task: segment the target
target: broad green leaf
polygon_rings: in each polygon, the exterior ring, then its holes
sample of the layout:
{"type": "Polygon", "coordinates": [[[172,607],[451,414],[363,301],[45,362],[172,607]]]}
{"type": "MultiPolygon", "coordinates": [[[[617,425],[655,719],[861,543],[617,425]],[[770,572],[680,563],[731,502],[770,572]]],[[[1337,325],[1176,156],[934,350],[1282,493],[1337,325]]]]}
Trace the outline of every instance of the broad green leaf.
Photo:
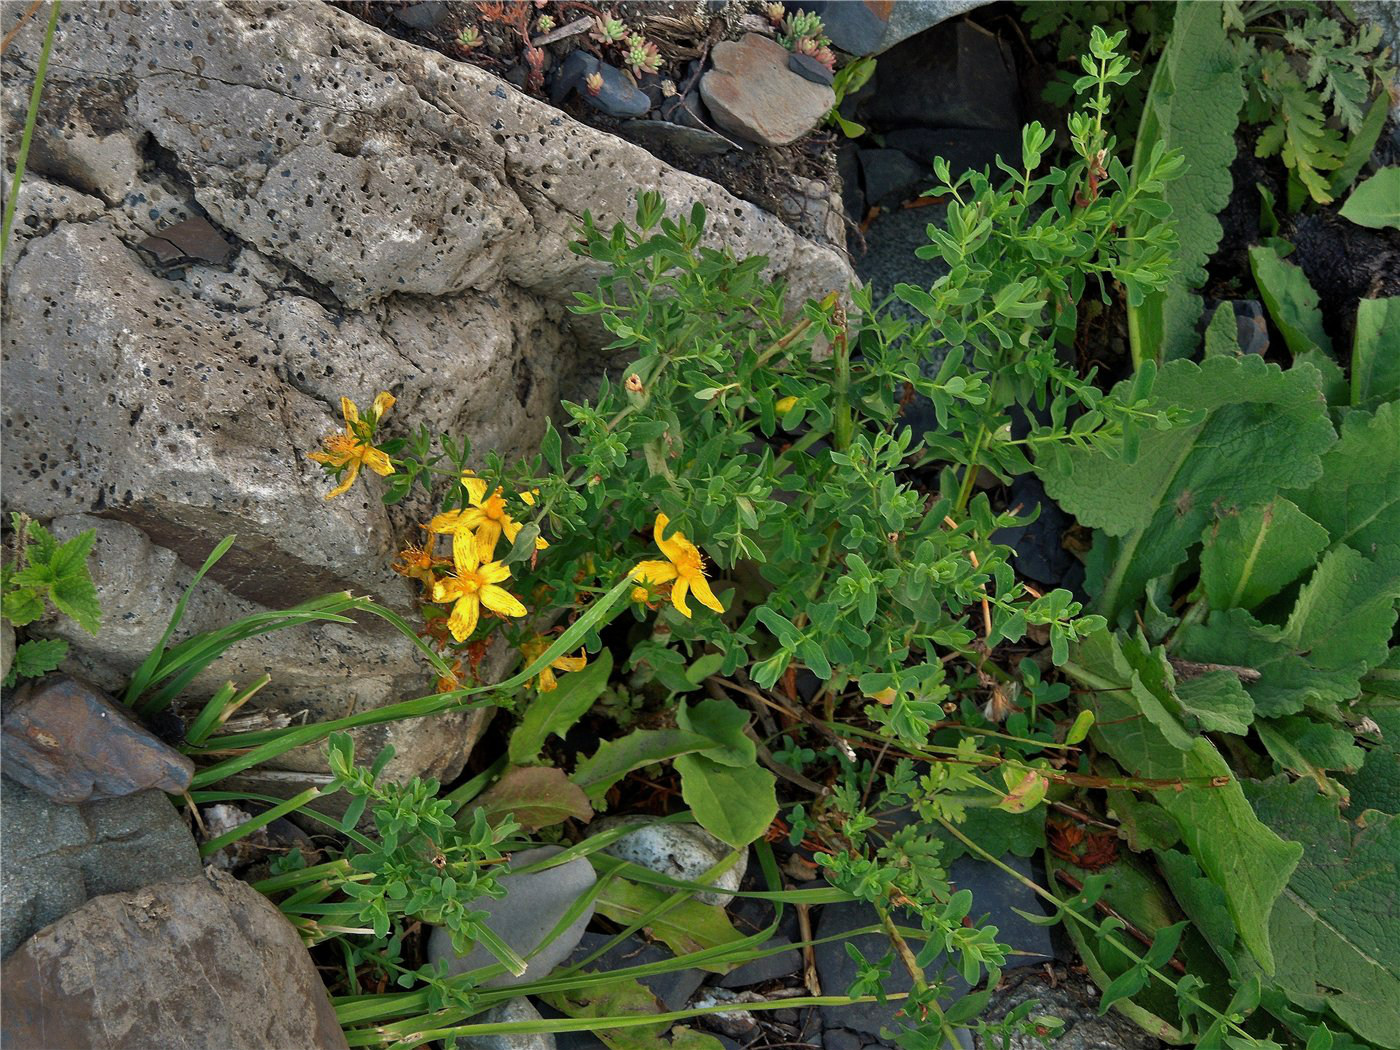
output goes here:
{"type": "Polygon", "coordinates": [[[692,706],[684,703],[676,709],[676,721],[680,729],[706,736],[713,744],[704,751],[706,759],[716,764],[739,767],[751,766],[756,759],[756,744],[745,732],[751,716],[732,701],[708,698],[692,706]]]}
{"type": "Polygon", "coordinates": [[[1351,362],[1352,394],[1351,403],[1355,406],[1369,406],[1379,402],[1400,400],[1400,296],[1381,299],[1364,299],[1358,304],[1351,362]]]}
{"type": "Polygon", "coordinates": [[[1217,306],[1205,333],[1204,356],[1240,356],[1242,352],[1238,337],[1239,327],[1234,308],[1228,301],[1217,306]]]}
{"type": "Polygon", "coordinates": [[[1327,771],[1351,772],[1361,767],[1367,754],[1355,745],[1354,734],[1340,727],[1317,722],[1303,715],[1290,715],[1275,719],[1259,720],[1255,728],[1271,757],[1282,767],[1300,776],[1311,778],[1319,789],[1335,795],[1338,791],[1325,775],[1327,771]]]}
{"type": "Polygon", "coordinates": [[[714,742],[708,737],[678,729],[638,730],[616,739],[602,742],[595,754],[576,765],[572,780],[584,789],[591,800],[597,805],[609,789],[632,770],[714,746],[714,742]]]}
{"type": "Polygon", "coordinates": [[[44,614],[44,604],[42,596],[38,591],[25,587],[19,587],[10,591],[4,595],[2,609],[4,617],[15,626],[24,626],[33,622],[44,614]]]}
{"type": "Polygon", "coordinates": [[[1131,775],[1154,779],[1191,782],[1192,787],[1154,789],[1153,798],[1176,822],[1184,843],[1213,883],[1221,889],[1244,944],[1266,972],[1273,972],[1275,957],[1269,934],[1269,914],[1298,860],[1301,848],[1281,839],[1257,819],[1228,765],[1208,739],[1198,737],[1189,752],[1170,746],[1156,725],[1144,716],[1137,699],[1142,690],[1137,667],[1145,663],[1144,643],[1129,638],[1125,641],[1105,630],[1081,642],[1067,671],[1093,689],[1099,717],[1091,737],[1131,775]]]}
{"type": "Polygon", "coordinates": [[[1273,499],[1283,490],[1311,485],[1321,473],[1320,455],[1336,438],[1318,393],[1319,374],[1312,367],[1296,366],[1287,373],[1253,354],[1240,358],[1212,357],[1199,364],[1176,360],[1162,367],[1154,391],[1161,406],[1173,405],[1202,414],[1199,423],[1143,434],[1136,460],[1132,464],[1091,449],[1064,450],[1036,466],[1050,495],[1085,525],[1101,530],[1091,554],[1088,587],[1096,595],[1095,610],[1116,623],[1141,597],[1149,580],[1175,572],[1207,523],[1223,507],[1246,507],[1273,499]]]}
{"type": "MultiPolygon", "coordinates": [[[[722,907],[700,903],[692,897],[672,905],[645,926],[648,935],[663,942],[677,955],[689,954],[743,940],[745,936],[732,925],[722,907]]],[[[673,897],[675,891],[616,878],[607,882],[596,901],[597,910],[606,917],[628,926],[635,924],[650,912],[673,897]]],[[[727,961],[700,966],[718,973],[727,972],[731,965],[727,961]]]]}
{"type": "Polygon", "coordinates": [[[70,575],[56,580],[48,594],[55,607],[69,617],[90,634],[95,634],[99,631],[101,610],[95,586],[85,572],[80,576],[70,575]]]}
{"type": "MultiPolygon", "coordinates": [[[[1370,808],[1392,815],[1400,815],[1400,702],[1374,696],[1355,712],[1372,721],[1379,729],[1379,742],[1367,751],[1364,763],[1356,774],[1342,778],[1350,791],[1351,801],[1346,813],[1354,818],[1370,808]]],[[[1392,661],[1400,653],[1398,649],[1392,651],[1392,661]]]]}
{"type": "Polygon", "coordinates": [[[508,748],[510,761],[518,766],[536,761],[549,735],[563,737],[606,688],[613,665],[610,649],[604,648],[583,669],[561,676],[554,690],[540,693],[529,702],[519,723],[511,734],[508,748]]]}
{"type": "Polygon", "coordinates": [[[1234,958],[1237,941],[1237,934],[1222,890],[1206,877],[1197,863],[1190,855],[1177,850],[1163,849],[1156,852],[1157,861],[1177,903],[1192,920],[1196,927],[1222,960],[1234,958]]]}
{"type": "MultiPolygon", "coordinates": [[[[989,808],[967,808],[963,819],[958,825],[960,831],[988,852],[996,856],[1011,854],[1022,857],[1030,857],[1045,846],[1045,815],[1042,810],[1016,814],[989,808]]],[[[959,840],[935,827],[933,832],[944,845],[938,856],[941,862],[947,863],[969,852],[967,847],[959,840]]]]}
{"type": "Polygon", "coordinates": [[[1170,205],[1179,240],[1180,271],[1165,291],[1150,294],[1141,307],[1129,309],[1129,330],[1134,360],[1170,361],[1193,353],[1199,344],[1195,329],[1203,306],[1196,292],[1205,279],[1205,265],[1221,240],[1222,228],[1216,216],[1227,205],[1233,186],[1231,167],[1237,151],[1235,136],[1240,108],[1245,98],[1241,66],[1224,29],[1219,4],[1199,3],[1177,7],[1171,35],[1151,82],[1134,150],[1134,169],[1140,169],[1159,145],[1186,152],[1189,162],[1183,174],[1166,185],[1162,197],[1170,205]]]}
{"type": "Polygon", "coordinates": [[[1327,529],[1333,545],[1345,544],[1367,554],[1375,545],[1400,543],[1400,453],[1400,403],[1393,402],[1381,405],[1372,416],[1363,412],[1349,412],[1342,423],[1340,440],[1321,457],[1322,475],[1309,489],[1293,496],[1300,509],[1327,529]]]}
{"type": "Polygon", "coordinates": [[[1340,818],[1334,800],[1318,793],[1310,781],[1278,778],[1249,788],[1249,796],[1261,818],[1277,833],[1307,845],[1302,858],[1274,912],[1270,926],[1276,942],[1293,946],[1280,954],[1273,978],[1295,1004],[1309,1010],[1329,1009],[1365,1041],[1388,1050],[1400,1047],[1400,910],[1400,817],[1389,816],[1367,821],[1364,827],[1340,818]]]}
{"type": "Polygon", "coordinates": [[[41,676],[57,668],[68,653],[68,643],[61,639],[27,640],[16,647],[11,670],[12,676],[21,678],[41,676]]]}
{"type": "Polygon", "coordinates": [[[510,767],[498,781],[479,796],[470,808],[464,810],[459,820],[473,819],[473,810],[483,810],[490,824],[498,824],[506,815],[512,815],[524,830],[531,831],[561,823],[572,818],[587,823],[592,819],[593,811],[584,790],[569,779],[561,769],[540,766],[510,767]]]}
{"type": "Polygon", "coordinates": [[[1382,547],[1372,560],[1345,546],[1329,551],[1300,592],[1286,624],[1281,627],[1260,623],[1242,609],[1213,613],[1205,624],[1188,627],[1180,635],[1180,655],[1189,660],[1249,667],[1261,673],[1259,679],[1246,685],[1260,715],[1273,716],[1297,713],[1308,706],[1326,713],[1359,694],[1361,675],[1385,660],[1396,618],[1395,603],[1400,594],[1400,546],[1382,547]]]}
{"type": "Polygon", "coordinates": [[[766,770],[756,765],[741,767],[718,764],[699,754],[688,754],[675,758],[674,764],[682,779],[682,797],[702,827],[734,848],[745,847],[766,832],[777,812],[774,776],[766,770]]]}
{"type": "Polygon", "coordinates": [[[1216,670],[1188,679],[1177,679],[1175,692],[1183,711],[1194,719],[1206,731],[1245,735],[1254,719],[1254,702],[1235,673],[1223,670],[1216,670]]]}
{"type": "Polygon", "coordinates": [[[1206,526],[1202,538],[1201,581],[1212,609],[1251,608],[1273,596],[1315,564],[1317,556],[1327,547],[1330,538],[1325,528],[1298,509],[1295,504],[1281,496],[1266,505],[1224,509],[1216,520],[1206,526]]]}
{"type": "MultiPolygon", "coordinates": [[[[575,989],[539,994],[539,999],[564,1015],[576,1019],[592,1019],[662,1013],[662,1006],[653,993],[635,979],[600,980],[575,989]]],[[[591,1032],[611,1050],[656,1050],[669,1026],[668,1022],[660,1021],[654,1024],[615,1028],[594,1027],[591,1032]]]]}
{"type": "Polygon", "coordinates": [[[1381,169],[1374,175],[1357,185],[1340,209],[1341,216],[1356,224],[1373,229],[1400,228],[1400,167],[1389,166],[1381,169]]]}
{"type": "Polygon", "coordinates": [[[1250,266],[1270,317],[1281,332],[1290,351],[1294,356],[1315,348],[1331,351],[1331,342],[1323,327],[1318,295],[1311,286],[1300,267],[1283,259],[1273,247],[1252,247],[1249,252],[1250,266]]]}

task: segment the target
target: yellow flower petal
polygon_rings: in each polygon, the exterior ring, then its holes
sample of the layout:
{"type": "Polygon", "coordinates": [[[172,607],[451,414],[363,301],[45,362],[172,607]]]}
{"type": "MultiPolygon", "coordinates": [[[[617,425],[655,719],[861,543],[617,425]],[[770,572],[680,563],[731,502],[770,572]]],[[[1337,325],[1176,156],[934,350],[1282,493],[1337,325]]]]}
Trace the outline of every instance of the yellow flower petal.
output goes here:
{"type": "Polygon", "coordinates": [[[481,565],[477,571],[478,576],[487,584],[498,584],[510,578],[512,572],[504,563],[492,561],[481,565]]]}
{"type": "Polygon", "coordinates": [[[690,618],[691,612],[686,600],[687,593],[689,588],[689,580],[683,576],[678,576],[672,591],[672,601],[676,609],[685,617],[690,618]]]}
{"type": "Polygon", "coordinates": [[[476,569],[479,562],[479,554],[476,536],[470,531],[466,529],[458,529],[452,533],[452,543],[453,559],[457,572],[470,572],[476,569]]]}
{"type": "Polygon", "coordinates": [[[386,476],[396,473],[388,456],[381,450],[372,446],[366,446],[362,458],[365,466],[381,476],[386,476]]]}
{"type": "Polygon", "coordinates": [[[700,602],[717,613],[722,613],[726,610],[713,593],[706,578],[702,575],[694,575],[689,578],[691,591],[700,602]]]}
{"type": "Polygon", "coordinates": [[[476,596],[464,596],[454,605],[453,610],[449,618],[448,625],[455,639],[459,642],[465,641],[475,629],[479,620],[480,606],[476,596]]]}
{"type": "Polygon", "coordinates": [[[668,561],[652,560],[643,560],[632,571],[633,578],[650,584],[663,584],[676,578],[677,572],[675,565],[668,561]]]}
{"type": "Polygon", "coordinates": [[[464,475],[462,481],[472,504],[478,506],[486,499],[487,485],[485,480],[478,477],[464,475]]]}
{"type": "Polygon", "coordinates": [[[383,417],[396,402],[396,398],[386,391],[380,393],[375,397],[372,408],[377,421],[382,419],[383,417]]]}
{"type": "Polygon", "coordinates": [[[427,523],[426,528],[430,533],[439,534],[454,532],[462,525],[461,520],[463,512],[458,510],[453,510],[436,515],[427,523]]]}
{"type": "Polygon", "coordinates": [[[553,691],[558,687],[557,679],[552,670],[548,666],[540,672],[537,681],[537,685],[538,691],[542,693],[553,691]]]}
{"type": "Polygon", "coordinates": [[[513,595],[496,585],[489,584],[482,587],[479,593],[481,603],[491,610],[504,615],[519,617],[527,615],[527,610],[513,595]]]}
{"type": "Polygon", "coordinates": [[[539,490],[527,490],[519,493],[520,499],[529,506],[533,507],[536,501],[534,493],[539,490]]]}
{"type": "Polygon", "coordinates": [[[551,666],[557,670],[571,672],[581,670],[585,668],[587,664],[587,660],[585,656],[562,656],[552,661],[551,666]]]}
{"type": "Polygon", "coordinates": [[[327,501],[347,492],[357,478],[360,467],[359,460],[351,460],[342,481],[323,498],[327,501]]]}
{"type": "Polygon", "coordinates": [[[513,544],[521,528],[520,524],[512,519],[507,517],[502,521],[501,526],[506,539],[509,543],[513,544]]]}
{"type": "Polygon", "coordinates": [[[353,434],[354,425],[359,422],[359,415],[357,407],[353,401],[346,397],[342,397],[341,402],[342,416],[347,426],[347,430],[353,434]]]}
{"type": "Polygon", "coordinates": [[[496,546],[501,534],[501,523],[485,518],[478,527],[476,533],[477,547],[481,557],[486,560],[492,560],[496,546]]]}
{"type": "Polygon", "coordinates": [[[654,539],[657,546],[667,558],[674,562],[680,559],[684,551],[685,538],[681,532],[673,532],[670,536],[662,537],[669,522],[669,517],[663,513],[658,513],[654,528],[654,539]]]}
{"type": "Polygon", "coordinates": [[[435,603],[444,604],[460,599],[462,595],[461,582],[454,576],[446,576],[437,579],[433,582],[431,592],[431,600],[435,603]]]}

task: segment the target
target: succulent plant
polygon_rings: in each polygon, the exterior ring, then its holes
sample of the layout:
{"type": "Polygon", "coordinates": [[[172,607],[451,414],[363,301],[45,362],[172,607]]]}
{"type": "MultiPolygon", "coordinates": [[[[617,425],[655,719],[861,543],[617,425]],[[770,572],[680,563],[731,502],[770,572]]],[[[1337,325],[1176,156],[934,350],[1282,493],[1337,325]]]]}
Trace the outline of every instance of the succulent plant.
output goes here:
{"type": "Polygon", "coordinates": [[[596,71],[587,75],[585,79],[585,87],[589,95],[594,96],[598,95],[601,91],[604,84],[604,80],[601,73],[596,71]]]}
{"type": "Polygon", "coordinates": [[[786,13],[784,5],[778,2],[772,2],[764,4],[763,11],[770,22],[775,26],[779,25],[783,20],[786,13]]]}
{"type": "Polygon", "coordinates": [[[824,34],[824,25],[819,15],[799,9],[795,12],[785,16],[780,27],[779,43],[790,50],[796,51],[798,43],[805,39],[811,39],[817,47],[828,45],[830,41],[824,34]]]}
{"type": "Polygon", "coordinates": [[[591,34],[594,40],[604,44],[619,43],[627,36],[628,32],[626,25],[620,20],[610,14],[606,14],[595,19],[595,27],[591,34]]]}
{"type": "Polygon", "coordinates": [[[553,30],[556,26],[555,18],[547,14],[542,14],[536,20],[535,25],[535,29],[538,34],[546,34],[553,30]]]}
{"type": "Polygon", "coordinates": [[[634,33],[629,39],[624,61],[630,66],[635,76],[639,76],[644,72],[655,73],[659,71],[662,60],[656,45],[634,33]]]}
{"type": "Polygon", "coordinates": [[[459,34],[456,43],[461,49],[469,51],[479,46],[482,42],[482,35],[475,25],[465,27],[459,34]]]}

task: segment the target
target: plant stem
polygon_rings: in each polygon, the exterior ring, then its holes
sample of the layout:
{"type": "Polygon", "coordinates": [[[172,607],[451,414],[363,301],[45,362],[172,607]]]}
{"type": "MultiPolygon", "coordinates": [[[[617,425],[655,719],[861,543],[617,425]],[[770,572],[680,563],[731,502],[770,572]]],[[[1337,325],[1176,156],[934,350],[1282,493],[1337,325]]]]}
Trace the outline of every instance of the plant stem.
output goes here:
{"type": "Polygon", "coordinates": [[[4,210],[3,225],[0,229],[0,263],[3,261],[12,228],[19,194],[35,126],[37,122],[37,114],[52,48],[53,39],[61,6],[59,0],[53,0],[43,43],[40,54],[15,166],[9,197],[4,210]]]}

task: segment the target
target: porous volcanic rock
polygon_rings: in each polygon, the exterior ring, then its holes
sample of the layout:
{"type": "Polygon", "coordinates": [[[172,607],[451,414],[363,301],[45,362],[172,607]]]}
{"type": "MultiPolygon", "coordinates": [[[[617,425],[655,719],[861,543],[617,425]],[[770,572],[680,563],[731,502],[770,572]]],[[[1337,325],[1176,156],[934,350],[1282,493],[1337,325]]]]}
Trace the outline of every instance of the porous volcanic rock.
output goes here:
{"type": "MultiPolygon", "coordinates": [[[[532,450],[560,396],[600,374],[602,332],[566,312],[575,290],[591,290],[601,268],[568,250],[585,210],[607,224],[631,217],[639,190],[658,189],[676,209],[707,206],[711,242],[768,258],[771,277],[787,281],[795,302],[851,283],[847,261],[709,182],[666,166],[641,148],[579,123],[481,70],[392,38],[331,6],[300,3],[233,2],[190,4],[85,3],[63,11],[4,270],[4,508],[87,528],[100,520],[96,565],[105,626],[97,638],[72,633],[72,668],[113,689],[158,638],[183,583],[225,534],[239,541],[203,582],[181,632],[211,629],[242,613],[348,588],[410,613],[413,592],[386,567],[427,509],[420,501],[387,510],[367,484],[326,503],[327,480],[306,454],[337,428],[342,394],[365,406],[380,389],[399,398],[385,425],[390,436],[424,425],[510,457],[532,450]],[[186,218],[205,218],[234,250],[231,262],[164,263],[140,244],[186,218]]],[[[404,642],[379,623],[303,628],[236,648],[190,689],[197,700],[229,678],[246,685],[267,670],[275,679],[251,708],[343,715],[428,692],[433,679],[404,642]]],[[[438,720],[396,726],[394,776],[455,774],[481,725],[466,714],[453,731],[438,720]]],[[[0,96],[10,127],[21,125],[43,37],[43,18],[21,27],[6,52],[0,96]]],[[[316,755],[300,755],[282,765],[324,769],[316,755]]],[[[15,28],[22,10],[6,6],[0,29],[15,28]]],[[[372,756],[385,732],[359,749],[372,756]]]]}
{"type": "Polygon", "coordinates": [[[270,1050],[298,1047],[338,1050],[347,1046],[326,990],[296,931],[269,900],[232,876],[211,867],[198,875],[154,884],[138,891],[99,896],[33,936],[3,963],[3,1044],[16,1050],[65,1047],[119,1050],[158,1046],[166,1050],[203,1050],[210,1047],[270,1050]]]}

